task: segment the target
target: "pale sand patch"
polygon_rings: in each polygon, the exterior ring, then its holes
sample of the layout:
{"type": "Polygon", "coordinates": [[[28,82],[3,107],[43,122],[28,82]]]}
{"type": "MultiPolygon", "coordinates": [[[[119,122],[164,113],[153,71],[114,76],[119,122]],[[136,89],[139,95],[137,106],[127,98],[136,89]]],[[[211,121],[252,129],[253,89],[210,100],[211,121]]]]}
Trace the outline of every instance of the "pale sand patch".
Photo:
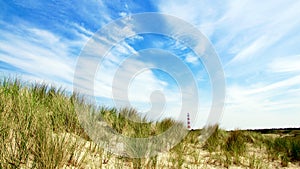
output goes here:
{"type": "MultiPolygon", "coordinates": [[[[247,145],[247,151],[243,157],[239,157],[240,163],[238,164],[231,164],[227,167],[223,162],[227,159],[218,152],[210,153],[202,148],[198,145],[189,144],[184,147],[186,151],[183,153],[181,157],[184,162],[181,166],[181,168],[195,169],[196,168],[218,169],[227,168],[233,169],[256,168],[283,168],[281,165],[280,160],[276,160],[272,161],[268,159],[268,155],[266,150],[264,146],[260,147],[256,147],[249,143],[247,145]]],[[[121,168],[129,169],[134,167],[131,159],[125,160],[121,157],[118,157],[104,150],[94,143],[90,141],[87,141],[74,134],[65,133],[61,134],[54,135],[68,140],[68,144],[75,144],[77,145],[74,152],[73,161],[72,161],[62,167],[65,169],[90,168],[106,168],[110,169],[121,168]]],[[[143,159],[141,168],[178,168],[176,164],[180,159],[177,158],[178,155],[170,152],[166,152],[164,153],[158,153],[156,160],[156,165],[152,165],[152,167],[146,166],[151,162],[150,159],[143,159]]],[[[288,169],[300,168],[299,163],[289,163],[287,167],[283,167],[288,169]]],[[[272,135],[267,135],[267,137],[279,137],[272,135]]],[[[112,145],[117,145],[117,143],[112,143],[112,145]]]]}

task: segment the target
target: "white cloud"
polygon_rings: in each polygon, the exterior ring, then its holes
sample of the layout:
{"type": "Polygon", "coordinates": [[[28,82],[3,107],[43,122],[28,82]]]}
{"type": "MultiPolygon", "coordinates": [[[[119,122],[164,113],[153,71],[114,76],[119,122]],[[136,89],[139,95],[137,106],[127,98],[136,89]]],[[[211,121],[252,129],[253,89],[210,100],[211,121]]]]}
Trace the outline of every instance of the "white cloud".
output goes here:
{"type": "Polygon", "coordinates": [[[118,14],[122,17],[124,17],[128,15],[126,12],[121,12],[118,14]]]}
{"type": "Polygon", "coordinates": [[[198,64],[199,62],[199,57],[190,52],[191,53],[187,53],[185,59],[186,62],[194,64],[198,64]]]}
{"type": "MultiPolygon", "coordinates": [[[[269,56],[262,56],[262,53],[268,50],[272,50],[272,46],[280,42],[280,40],[284,38],[289,36],[291,31],[292,30],[300,26],[299,23],[294,21],[298,17],[299,13],[297,9],[300,7],[300,3],[294,1],[290,2],[282,1],[277,1],[271,4],[269,2],[259,3],[259,5],[253,1],[249,1],[244,4],[244,8],[241,8],[239,4],[232,2],[234,4],[228,10],[228,11],[222,19],[221,26],[223,23],[226,27],[225,29],[229,31],[228,36],[225,36],[224,41],[226,42],[235,41],[239,42],[244,40],[243,45],[238,48],[241,50],[236,50],[236,54],[232,61],[241,61],[251,57],[256,59],[260,57],[271,57],[269,56]],[[246,38],[246,36],[253,37],[255,38],[246,38]],[[237,36],[230,36],[235,34],[237,36]],[[238,11],[242,9],[244,11],[238,11]]],[[[232,49],[237,47],[233,44],[232,49]]]]}
{"type": "Polygon", "coordinates": [[[266,50],[282,38],[288,34],[291,29],[293,29],[300,25],[297,18],[299,14],[298,10],[300,6],[300,3],[295,1],[278,1],[270,3],[269,1],[262,2],[254,1],[240,1],[220,2],[198,1],[194,0],[190,1],[170,1],[161,1],[158,6],[161,12],[173,15],[181,18],[195,25],[210,39],[217,33],[219,36],[213,38],[217,38],[214,43],[217,49],[233,51],[236,57],[234,60],[242,60],[248,57],[256,57],[260,55],[259,51],[266,50]]]}
{"type": "MultiPolygon", "coordinates": [[[[101,104],[102,100],[107,100],[108,106],[114,106],[113,102],[121,104],[116,106],[119,107],[130,106],[124,101],[127,101],[140,111],[145,112],[152,106],[149,107],[151,95],[154,91],[162,91],[167,102],[164,112],[170,112],[174,113],[172,116],[176,115],[180,107],[180,101],[178,104],[178,99],[180,99],[173,90],[168,88],[166,82],[158,79],[150,69],[139,73],[139,72],[150,66],[143,62],[134,59],[138,53],[134,48],[124,41],[120,41],[126,36],[136,34],[132,29],[132,25],[126,23],[126,26],[113,25],[116,26],[109,29],[105,36],[100,36],[97,33],[82,52],[80,63],[81,67],[77,67],[79,74],[79,84],[75,85],[83,92],[89,93],[93,92],[95,97],[100,98],[99,103],[101,104]],[[96,75],[94,76],[89,70],[97,67],[96,62],[99,63],[96,75]],[[90,80],[95,80],[94,88],[90,89],[87,86],[92,83],[90,80]],[[109,52],[103,57],[103,51],[109,52]]],[[[130,41],[143,40],[143,37],[136,35],[130,38],[130,41]]],[[[153,119],[156,118],[152,111],[147,116],[153,119]]],[[[158,103],[154,100],[153,105],[158,103]]]]}
{"type": "Polygon", "coordinates": [[[72,28],[68,30],[73,32],[71,33],[74,35],[76,35],[82,39],[86,41],[87,40],[95,34],[92,31],[88,30],[84,27],[76,23],[70,23],[70,24],[72,28]]]}
{"type": "Polygon", "coordinates": [[[280,72],[291,73],[296,72],[294,73],[300,72],[300,55],[291,55],[293,56],[289,56],[277,58],[273,59],[273,60],[268,66],[271,72],[280,73],[280,72]]]}
{"type": "MultiPolygon", "coordinates": [[[[220,55],[222,63],[225,67],[228,84],[228,102],[224,115],[223,126],[230,128],[238,127],[247,128],[299,125],[299,111],[300,85],[299,50],[290,50],[287,44],[299,44],[298,31],[300,26],[299,15],[300,1],[238,1],[218,2],[191,0],[178,1],[168,0],[163,0],[158,3],[158,7],[161,12],[173,15],[183,19],[191,23],[201,30],[211,41],[220,55]]],[[[56,83],[67,86],[71,91],[74,72],[79,51],[94,33],[86,28],[85,23],[67,23],[66,27],[59,27],[65,29],[72,35],[72,40],[56,32],[39,28],[20,19],[20,24],[16,25],[1,21],[0,61],[26,72],[23,76],[27,79],[56,83]]],[[[99,68],[96,78],[95,91],[96,96],[107,98],[112,98],[112,81],[118,67],[128,55],[138,53],[131,46],[124,42],[118,43],[127,35],[134,35],[133,26],[125,23],[126,27],[117,27],[110,29],[105,38],[95,37],[96,44],[103,43],[102,48],[97,45],[89,47],[90,55],[81,66],[87,68],[91,64],[96,67],[99,60],[98,56],[100,50],[107,50],[109,46],[117,44],[99,68]]],[[[158,90],[164,93],[171,107],[166,107],[165,111],[176,112],[180,106],[176,105],[178,96],[175,88],[169,88],[165,82],[157,78],[154,73],[149,70],[134,77],[129,90],[129,100],[137,105],[141,106],[140,102],[149,103],[151,99],[151,93],[158,90]]],[[[97,28],[111,20],[103,3],[98,1],[91,3],[86,1],[84,6],[77,11],[79,18],[85,18],[93,29],[97,28]]],[[[116,89],[121,93],[127,78],[132,78],[137,68],[145,66],[143,62],[134,62],[131,66],[125,67],[116,89]]],[[[198,63],[198,58],[188,54],[184,58],[187,63],[198,63]]],[[[28,4],[24,1],[20,4],[27,8],[41,8],[43,4],[28,4]]],[[[82,76],[81,80],[84,89],[89,91],[84,84],[89,83],[88,78],[94,80],[93,77],[82,76]]],[[[204,106],[200,104],[200,109],[208,112],[209,102],[204,102],[204,106]]],[[[125,7],[127,12],[120,12],[119,16],[125,16],[129,14],[128,7],[125,7]]],[[[199,42],[198,48],[203,52],[206,46],[199,42]]],[[[65,7],[77,8],[77,5],[66,5],[71,2],[66,2],[65,7]]],[[[132,40],[142,40],[142,36],[134,36],[132,40]]],[[[63,13],[55,17],[66,18],[63,13]]],[[[14,73],[14,71],[1,69],[9,73],[14,73]]],[[[181,47],[182,51],[186,49],[182,44],[181,47]]],[[[83,76],[86,70],[81,69],[83,76]]],[[[204,96],[209,95],[205,92],[204,96]]]]}
{"type": "MultiPolygon", "coordinates": [[[[141,112],[145,112],[150,111],[151,103],[156,104],[158,100],[151,100],[151,96],[153,92],[157,91],[161,91],[164,96],[166,100],[166,106],[162,113],[165,116],[171,116],[165,113],[173,112],[172,117],[176,116],[179,112],[180,108],[180,97],[178,94],[179,91],[170,87],[167,82],[158,79],[149,67],[153,67],[151,65],[147,65],[147,63],[133,59],[133,56],[127,57],[121,55],[129,55],[130,51],[129,53],[124,53],[118,50],[121,48],[117,47],[106,57],[99,68],[96,78],[95,91],[95,95],[98,97],[102,97],[116,101],[119,105],[116,106],[120,107],[124,107],[129,106],[123,101],[129,101],[130,105],[136,108],[141,112]]],[[[156,119],[157,111],[154,115],[154,109],[146,115],[151,119],[156,119]]]]}
{"type": "Polygon", "coordinates": [[[270,40],[267,36],[263,36],[261,37],[260,37],[243,49],[237,53],[235,57],[228,63],[228,66],[239,64],[241,60],[242,61],[248,59],[249,61],[249,57],[253,57],[257,55],[257,53],[263,49],[268,45],[271,45],[266,43],[266,42],[270,42],[270,40]]]}
{"type": "MultiPolygon", "coordinates": [[[[1,42],[1,51],[6,53],[1,55],[1,60],[24,70],[29,73],[36,73],[38,74],[45,73],[50,75],[52,73],[61,76],[58,72],[54,72],[52,71],[63,70],[67,72],[70,70],[65,63],[60,62],[56,59],[59,59],[56,52],[46,49],[43,47],[39,47],[36,45],[29,42],[25,39],[17,37],[11,34],[10,39],[14,42],[8,43],[1,42]]],[[[63,59],[69,60],[66,58],[60,58],[63,59]]]]}
{"type": "Polygon", "coordinates": [[[3,62],[19,69],[25,74],[18,73],[28,80],[37,79],[40,81],[47,81],[59,85],[67,86],[68,90],[72,90],[72,85],[74,70],[76,63],[76,56],[70,52],[71,48],[79,48],[83,45],[85,41],[81,39],[76,41],[72,40],[72,41],[53,33],[47,30],[39,29],[35,27],[25,26],[14,27],[7,24],[11,31],[4,30],[0,30],[1,35],[4,40],[0,41],[0,58],[3,62]]]}
{"type": "Polygon", "coordinates": [[[227,92],[227,103],[223,118],[222,126],[233,129],[237,127],[244,128],[250,127],[251,128],[269,128],[281,126],[287,126],[291,127],[295,125],[299,126],[300,125],[298,120],[294,120],[300,118],[300,114],[298,112],[300,109],[300,105],[298,104],[300,96],[299,88],[300,84],[300,75],[292,78],[287,79],[270,84],[263,84],[253,85],[251,88],[239,85],[232,85],[228,87],[227,92]],[[289,119],[289,121],[285,121],[284,119],[289,119]]]}
{"type": "Polygon", "coordinates": [[[300,43],[298,32],[300,25],[298,17],[300,5],[299,1],[257,1],[253,0],[247,1],[228,1],[224,2],[200,1],[177,1],[166,0],[158,2],[158,7],[161,12],[173,15],[181,18],[193,24],[203,32],[214,45],[223,65],[228,85],[227,90],[228,104],[224,114],[224,118],[222,126],[228,128],[243,127],[241,128],[298,126],[299,112],[300,108],[298,102],[300,97],[299,90],[299,52],[296,48],[291,48],[287,45],[295,45],[300,43]],[[287,55],[289,57],[279,57],[287,55]]]}

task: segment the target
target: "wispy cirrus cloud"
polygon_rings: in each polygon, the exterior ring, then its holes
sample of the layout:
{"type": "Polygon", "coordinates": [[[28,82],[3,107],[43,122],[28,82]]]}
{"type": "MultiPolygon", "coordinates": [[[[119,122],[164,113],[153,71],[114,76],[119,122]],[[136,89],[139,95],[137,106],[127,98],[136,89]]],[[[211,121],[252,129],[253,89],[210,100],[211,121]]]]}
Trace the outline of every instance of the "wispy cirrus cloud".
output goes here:
{"type": "Polygon", "coordinates": [[[69,47],[73,46],[73,42],[68,41],[64,41],[61,37],[54,34],[48,31],[35,28],[18,28],[12,27],[9,32],[4,30],[0,30],[2,37],[0,43],[0,57],[4,64],[7,64],[22,70],[27,76],[30,75],[34,78],[39,78],[40,80],[57,81],[57,82],[62,81],[66,82],[70,84],[72,82],[73,72],[73,68],[75,64],[74,56],[70,55],[69,51],[69,47]]]}
{"type": "MultiPolygon", "coordinates": [[[[191,23],[201,30],[214,46],[220,57],[226,75],[228,100],[224,114],[223,127],[228,128],[240,127],[245,128],[295,126],[300,125],[298,121],[300,108],[298,102],[300,96],[299,61],[300,26],[299,15],[300,2],[291,0],[265,1],[204,1],[192,0],[176,1],[172,0],[135,2],[131,1],[123,1],[117,4],[109,1],[83,1],[79,3],[71,1],[31,1],[17,0],[0,2],[2,9],[0,13],[0,63],[1,77],[10,74],[17,74],[27,79],[39,81],[44,81],[66,87],[71,90],[78,57],[82,49],[98,29],[115,19],[139,12],[160,12],[176,16],[191,23]]],[[[102,103],[111,104],[112,92],[111,84],[115,73],[121,63],[132,54],[137,54],[139,50],[151,47],[167,50],[176,55],[189,67],[198,83],[199,87],[201,112],[208,112],[211,98],[211,92],[209,77],[202,62],[184,45],[167,37],[138,35],[135,37],[121,42],[114,47],[106,57],[105,61],[98,69],[95,78],[95,94],[102,103]]],[[[166,99],[171,107],[166,107],[166,111],[175,112],[177,108],[173,101],[178,99],[178,88],[164,82],[165,75],[149,70],[134,76],[129,91],[129,99],[138,107],[145,108],[142,103],[151,103],[151,90],[165,92],[166,99]]],[[[144,60],[123,69],[124,77],[129,77],[136,66],[145,64],[144,60]]],[[[166,32],[173,27],[168,21],[163,19],[157,22],[166,32]]],[[[120,31],[111,30],[109,37],[112,41],[120,35],[120,31]]],[[[128,25],[121,31],[126,34],[135,34],[134,29],[128,25]]],[[[87,66],[93,62],[99,62],[99,58],[90,60],[82,65],[87,66]]],[[[92,50],[97,57],[100,49],[95,46],[92,50]]],[[[81,77],[82,84],[88,83],[88,77],[81,77]]],[[[201,118],[198,123],[192,126],[201,126],[205,121],[201,118]]],[[[103,39],[97,39],[104,43],[111,43],[103,39]]],[[[202,117],[206,117],[207,113],[202,113],[202,117]]],[[[205,50],[205,45],[200,46],[205,50]]]]}
{"type": "Polygon", "coordinates": [[[288,56],[276,58],[273,60],[268,64],[268,68],[271,72],[280,73],[299,73],[300,71],[300,55],[291,55],[293,56],[288,56]]]}
{"type": "Polygon", "coordinates": [[[227,97],[228,97],[225,110],[225,114],[222,121],[222,126],[226,126],[226,128],[234,129],[235,128],[273,128],[278,126],[279,123],[281,127],[289,127],[298,125],[298,120],[300,116],[299,112],[300,106],[298,102],[300,95],[300,91],[298,86],[300,85],[299,76],[277,82],[269,84],[257,84],[250,87],[239,85],[233,85],[228,87],[227,97]]]}
{"type": "Polygon", "coordinates": [[[26,1],[18,0],[13,2],[6,1],[1,4],[4,10],[0,11],[1,25],[0,31],[1,33],[0,41],[1,45],[0,50],[2,76],[6,76],[7,74],[21,76],[25,79],[29,80],[44,81],[60,86],[62,85],[72,91],[73,76],[77,58],[81,49],[93,34],[101,25],[109,20],[110,16],[106,14],[106,7],[100,2],[92,2],[81,4],[68,2],[32,1],[26,1]],[[6,69],[10,67],[15,69],[6,69]]]}
{"type": "Polygon", "coordinates": [[[224,2],[202,1],[167,1],[158,2],[158,9],[162,12],[176,16],[186,20],[193,24],[207,36],[214,46],[224,67],[227,84],[227,103],[222,122],[224,127],[232,128],[237,127],[246,128],[286,126],[291,126],[300,125],[295,119],[299,119],[299,113],[300,108],[296,101],[300,98],[299,91],[300,87],[299,80],[299,50],[297,46],[300,42],[300,35],[298,31],[300,27],[300,23],[298,19],[300,3],[297,1],[233,1],[224,2]]]}
{"type": "MultiPolygon", "coordinates": [[[[144,10],[140,4],[126,3],[113,10],[108,10],[107,4],[98,1],[77,3],[69,2],[46,2],[20,1],[10,2],[2,2],[6,10],[1,11],[1,27],[0,31],[1,35],[0,48],[0,68],[5,76],[9,73],[20,75],[26,80],[42,81],[66,88],[71,92],[73,88],[74,73],[77,68],[77,63],[81,50],[99,28],[115,18],[139,11],[144,10]]],[[[145,103],[158,104],[161,98],[151,99],[153,91],[161,91],[165,96],[166,102],[166,106],[163,113],[164,117],[169,116],[174,117],[178,116],[180,105],[179,89],[158,78],[156,74],[150,69],[136,76],[132,74],[132,69],[136,69],[137,64],[132,64],[123,70],[123,75],[118,80],[118,84],[123,84],[125,78],[132,78],[133,82],[129,91],[129,101],[142,110],[149,107],[145,107],[145,103]]],[[[130,25],[128,25],[121,30],[110,30],[111,32],[107,34],[109,40],[101,38],[97,40],[107,45],[112,42],[116,43],[114,47],[106,57],[106,62],[102,64],[93,77],[87,76],[80,77],[81,87],[85,90],[92,90],[87,88],[86,89],[84,84],[89,83],[88,78],[95,80],[95,84],[92,89],[96,98],[102,103],[109,103],[105,106],[113,106],[108,100],[112,99],[112,90],[118,90],[117,88],[112,89],[112,81],[116,71],[121,63],[129,55],[138,53],[126,40],[117,45],[116,40],[121,36],[135,33],[130,25]]],[[[90,64],[95,61],[99,63],[99,47],[97,44],[90,49],[94,52],[82,66],[87,69],[78,70],[82,72],[88,71],[90,64]]],[[[153,110],[148,116],[153,119],[157,119],[160,112],[153,110]]],[[[143,40],[142,36],[134,36],[130,41],[143,40]]],[[[196,61],[193,57],[187,58],[191,63],[196,61]]],[[[143,61],[138,64],[143,66],[143,61]]],[[[111,4],[114,8],[116,4],[111,4]]]]}

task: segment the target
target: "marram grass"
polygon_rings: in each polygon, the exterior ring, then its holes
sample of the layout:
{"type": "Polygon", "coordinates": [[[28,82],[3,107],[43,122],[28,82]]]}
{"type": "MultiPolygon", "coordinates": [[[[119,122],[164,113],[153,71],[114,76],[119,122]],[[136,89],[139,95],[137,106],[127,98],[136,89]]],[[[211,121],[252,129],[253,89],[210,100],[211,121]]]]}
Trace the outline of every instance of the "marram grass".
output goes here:
{"type": "Polygon", "coordinates": [[[25,86],[18,80],[5,79],[1,81],[0,90],[0,162],[0,168],[19,168],[23,167],[28,168],[57,168],[62,166],[72,160],[72,152],[73,154],[75,143],[70,145],[66,137],[58,137],[53,133],[73,133],[83,138],[88,139],[88,137],[80,126],[74,110],[74,104],[77,100],[76,96],[71,96],[67,97],[64,91],[53,88],[46,85],[40,84],[29,85],[25,86]]]}
{"type": "MultiPolygon", "coordinates": [[[[96,164],[97,168],[201,168],[222,167],[227,168],[233,165],[248,168],[270,168],[269,163],[278,164],[271,166],[283,167],[299,163],[300,159],[300,142],[299,133],[295,133],[291,136],[284,136],[275,138],[266,136],[257,132],[236,130],[228,132],[219,128],[218,126],[213,126],[215,131],[209,139],[204,143],[199,142],[198,136],[201,134],[201,130],[190,131],[185,139],[163,155],[159,155],[148,158],[132,159],[124,157],[118,157],[104,150],[98,145],[93,143],[91,139],[80,124],[77,114],[77,106],[84,108],[87,112],[91,112],[91,117],[98,121],[105,121],[107,125],[122,135],[130,137],[143,138],[154,136],[162,133],[174,125],[184,125],[171,119],[165,119],[159,122],[150,122],[144,117],[139,116],[136,110],[129,108],[120,109],[103,107],[98,107],[89,104],[78,94],[70,94],[59,88],[52,87],[46,84],[28,83],[24,83],[17,79],[0,79],[0,169],[13,168],[91,168],[91,161],[96,164]],[[97,157],[96,162],[90,158],[97,157]],[[129,117],[135,121],[128,120],[129,117]],[[262,155],[265,153],[267,158],[262,155]]],[[[128,153],[136,154],[141,153],[133,151],[128,153]]],[[[140,145],[132,143],[132,147],[140,145]]]]}
{"type": "Polygon", "coordinates": [[[68,133],[76,135],[85,140],[91,140],[85,132],[78,120],[75,106],[81,106],[85,108],[94,115],[96,119],[105,121],[111,127],[121,134],[132,137],[147,137],[161,133],[177,122],[169,119],[152,124],[144,118],[140,117],[135,110],[126,108],[118,110],[114,108],[96,107],[85,103],[83,99],[76,94],[67,94],[64,90],[55,88],[44,84],[37,84],[23,83],[17,79],[2,79],[0,86],[0,168],[60,168],[66,165],[75,165],[70,163],[76,162],[76,166],[80,166],[80,160],[75,159],[75,148],[79,146],[76,142],[72,142],[70,138],[65,136],[59,137],[60,133],[68,133]],[[127,119],[126,117],[135,118],[135,120],[145,122],[141,124],[127,119]]]}

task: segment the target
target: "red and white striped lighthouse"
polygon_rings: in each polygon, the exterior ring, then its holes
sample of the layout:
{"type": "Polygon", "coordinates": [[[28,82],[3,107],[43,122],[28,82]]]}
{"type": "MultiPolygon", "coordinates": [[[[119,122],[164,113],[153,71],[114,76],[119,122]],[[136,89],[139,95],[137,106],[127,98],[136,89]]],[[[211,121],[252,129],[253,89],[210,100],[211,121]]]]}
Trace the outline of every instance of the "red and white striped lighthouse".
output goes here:
{"type": "Polygon", "coordinates": [[[190,124],[190,120],[189,113],[187,113],[187,127],[189,131],[191,128],[190,124]]]}

